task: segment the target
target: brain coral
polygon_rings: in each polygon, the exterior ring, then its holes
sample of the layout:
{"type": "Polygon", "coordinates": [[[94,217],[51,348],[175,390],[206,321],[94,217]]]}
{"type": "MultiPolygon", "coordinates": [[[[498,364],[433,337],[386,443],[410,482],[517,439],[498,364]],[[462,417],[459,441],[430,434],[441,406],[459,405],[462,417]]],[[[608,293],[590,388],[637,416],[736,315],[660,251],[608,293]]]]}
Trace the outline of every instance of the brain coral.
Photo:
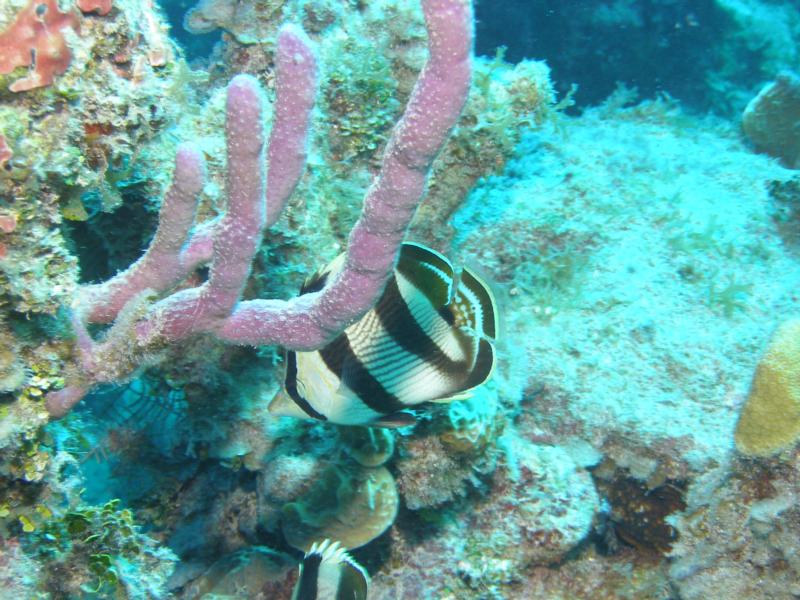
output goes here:
{"type": "Polygon", "coordinates": [[[735,433],[736,446],[744,454],[756,456],[768,456],[793,445],[800,435],[800,319],[793,319],[783,323],[775,332],[765,353],[757,366],[749,394],[738,421],[735,433]]]}
{"type": "Polygon", "coordinates": [[[757,96],[750,101],[742,116],[742,126],[746,135],[758,150],[780,159],[788,168],[800,168],[800,142],[797,135],[797,128],[800,121],[800,77],[794,73],[786,71],[779,74],[775,81],[765,86],[757,96]]]}

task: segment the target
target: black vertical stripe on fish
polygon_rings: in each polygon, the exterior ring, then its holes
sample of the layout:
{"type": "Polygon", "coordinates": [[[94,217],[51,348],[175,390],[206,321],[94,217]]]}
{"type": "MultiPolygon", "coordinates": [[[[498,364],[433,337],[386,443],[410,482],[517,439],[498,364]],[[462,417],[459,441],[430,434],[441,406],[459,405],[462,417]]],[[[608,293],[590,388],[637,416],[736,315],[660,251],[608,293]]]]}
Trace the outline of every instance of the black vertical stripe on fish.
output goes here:
{"type": "Polygon", "coordinates": [[[473,273],[464,267],[461,274],[461,283],[474,294],[481,309],[482,317],[482,333],[491,338],[496,340],[496,326],[495,303],[487,286],[473,273]]]}
{"type": "Polygon", "coordinates": [[[480,339],[479,345],[478,354],[473,368],[464,384],[463,392],[479,385],[486,381],[491,374],[494,364],[494,353],[492,345],[486,339],[480,339]]]}
{"type": "Polygon", "coordinates": [[[437,312],[442,319],[451,327],[455,324],[455,319],[453,314],[448,305],[437,308],[437,312]]]}
{"type": "Polygon", "coordinates": [[[340,378],[342,382],[350,388],[366,406],[379,413],[388,414],[400,411],[406,407],[397,397],[389,393],[367,369],[354,352],[346,334],[342,334],[326,347],[319,351],[320,355],[328,369],[340,378]]]}
{"type": "Polygon", "coordinates": [[[462,361],[454,361],[433,341],[419,324],[410,311],[399,289],[396,278],[392,277],[387,284],[385,291],[375,308],[375,312],[388,335],[401,347],[408,352],[415,355],[421,360],[451,376],[463,372],[466,363],[462,361]]]}
{"type": "Polygon", "coordinates": [[[284,385],[286,391],[295,404],[303,410],[306,414],[315,419],[326,421],[327,417],[315,410],[307,400],[301,396],[297,388],[297,363],[296,352],[292,351],[288,351],[286,355],[286,373],[284,385]]]}
{"type": "Polygon", "coordinates": [[[297,589],[297,593],[292,600],[318,600],[317,595],[319,568],[322,560],[322,556],[316,552],[305,557],[302,564],[299,584],[297,589]]]}

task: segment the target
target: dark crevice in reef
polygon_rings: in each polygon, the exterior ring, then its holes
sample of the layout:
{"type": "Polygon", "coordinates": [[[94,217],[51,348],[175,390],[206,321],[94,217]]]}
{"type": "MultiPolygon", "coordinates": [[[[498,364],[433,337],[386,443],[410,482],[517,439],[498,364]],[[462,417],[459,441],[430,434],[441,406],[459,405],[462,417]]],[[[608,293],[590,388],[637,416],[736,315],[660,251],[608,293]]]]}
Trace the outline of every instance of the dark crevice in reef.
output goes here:
{"type": "Polygon", "coordinates": [[[73,255],[77,257],[80,268],[80,283],[93,283],[107,280],[134,262],[144,253],[155,231],[158,216],[148,208],[146,199],[136,187],[122,192],[123,203],[111,212],[97,211],[84,221],[64,221],[63,229],[73,255]]]}
{"type": "Polygon", "coordinates": [[[652,488],[628,474],[624,469],[617,469],[611,478],[595,477],[595,483],[599,492],[605,496],[611,510],[602,532],[599,532],[598,548],[602,553],[613,554],[622,546],[632,547],[640,558],[658,560],[671,551],[673,543],[677,540],[678,533],[666,520],[668,516],[686,509],[685,494],[687,483],[682,481],[667,480],[662,484],[652,488]]]}
{"type": "Polygon", "coordinates": [[[222,39],[222,30],[217,30],[202,34],[188,32],[183,26],[183,18],[189,10],[198,4],[198,0],[158,0],[160,5],[171,27],[170,32],[172,39],[180,45],[190,63],[195,62],[204,63],[211,54],[215,44],[222,39]]]}

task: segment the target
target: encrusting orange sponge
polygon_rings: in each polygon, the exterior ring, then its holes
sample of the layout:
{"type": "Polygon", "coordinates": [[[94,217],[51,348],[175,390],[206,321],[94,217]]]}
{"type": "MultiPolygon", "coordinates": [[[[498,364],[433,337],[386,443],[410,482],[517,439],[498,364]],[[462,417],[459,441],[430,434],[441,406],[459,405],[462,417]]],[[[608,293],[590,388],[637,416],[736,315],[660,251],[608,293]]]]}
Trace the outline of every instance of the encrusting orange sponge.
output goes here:
{"type": "Polygon", "coordinates": [[[792,319],[781,324],[774,334],[766,351],[756,369],[748,398],[742,410],[735,430],[735,440],[738,450],[744,454],[754,456],[769,456],[793,445],[800,437],[800,319],[792,319]]]}
{"type": "Polygon", "coordinates": [[[0,74],[6,75],[21,67],[30,67],[26,76],[11,83],[8,88],[12,92],[21,92],[49,85],[54,81],[55,76],[65,72],[71,63],[72,55],[64,34],[65,29],[79,29],[78,16],[71,11],[61,13],[57,0],[31,0],[27,7],[20,11],[8,29],[0,34],[0,74]]]}

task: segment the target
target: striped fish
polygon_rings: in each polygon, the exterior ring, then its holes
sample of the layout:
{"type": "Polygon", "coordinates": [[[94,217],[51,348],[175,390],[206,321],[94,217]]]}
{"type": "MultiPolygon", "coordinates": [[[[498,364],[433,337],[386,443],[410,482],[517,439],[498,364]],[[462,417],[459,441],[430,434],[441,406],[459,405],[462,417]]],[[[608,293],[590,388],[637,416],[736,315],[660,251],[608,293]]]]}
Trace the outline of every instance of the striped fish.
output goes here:
{"type": "MultiPolygon", "coordinates": [[[[488,286],[471,271],[464,269],[457,276],[450,262],[441,254],[417,244],[404,243],[398,262],[384,292],[372,310],[323,349],[313,352],[287,352],[284,388],[268,406],[272,414],[327,421],[339,424],[393,427],[412,425],[415,417],[406,411],[428,402],[445,402],[469,396],[470,390],[486,381],[493,371],[497,320],[496,305],[488,286]]],[[[343,255],[304,283],[300,295],[318,291],[343,268],[343,255]]]]}
{"type": "Polygon", "coordinates": [[[300,565],[299,577],[292,596],[292,600],[366,600],[369,586],[369,577],[363,567],[356,563],[338,543],[326,539],[319,544],[314,543],[300,565]]]}

